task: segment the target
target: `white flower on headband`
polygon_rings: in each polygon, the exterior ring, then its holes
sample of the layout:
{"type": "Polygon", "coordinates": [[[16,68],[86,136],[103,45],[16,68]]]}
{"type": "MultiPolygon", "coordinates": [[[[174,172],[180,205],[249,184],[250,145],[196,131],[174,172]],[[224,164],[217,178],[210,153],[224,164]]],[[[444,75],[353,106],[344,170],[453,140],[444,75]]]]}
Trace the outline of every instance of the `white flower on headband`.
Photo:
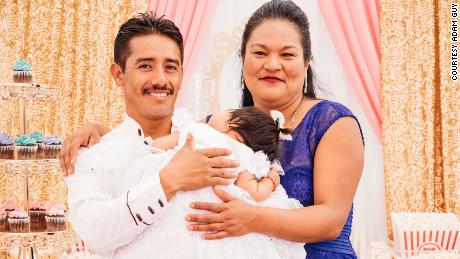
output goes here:
{"type": "Polygon", "coordinates": [[[259,180],[263,177],[267,176],[268,172],[270,169],[270,165],[269,160],[266,154],[262,151],[256,151],[251,159],[250,165],[253,167],[253,172],[257,179],[259,180]]]}
{"type": "MultiPolygon", "coordinates": [[[[280,129],[284,128],[285,119],[283,114],[280,112],[276,110],[272,110],[271,109],[270,114],[274,121],[278,123],[278,129],[280,129]]],[[[292,138],[290,134],[284,134],[284,133],[280,131],[279,135],[280,139],[285,140],[292,140],[292,138]]]]}
{"type": "Polygon", "coordinates": [[[271,168],[276,169],[278,174],[280,175],[284,175],[285,173],[278,159],[275,159],[271,164],[271,168]]]}

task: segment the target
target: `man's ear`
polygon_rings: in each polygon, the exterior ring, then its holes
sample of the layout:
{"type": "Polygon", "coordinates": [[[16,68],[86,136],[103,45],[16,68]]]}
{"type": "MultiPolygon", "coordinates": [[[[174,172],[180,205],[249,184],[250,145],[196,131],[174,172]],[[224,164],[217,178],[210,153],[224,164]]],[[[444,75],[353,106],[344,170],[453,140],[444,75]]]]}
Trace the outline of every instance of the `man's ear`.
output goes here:
{"type": "Polygon", "coordinates": [[[123,87],[123,76],[124,74],[121,68],[118,64],[114,63],[113,63],[110,68],[110,71],[115,82],[117,86],[121,87],[122,85],[123,87]]]}
{"type": "Polygon", "coordinates": [[[182,82],[184,74],[184,72],[182,64],[181,63],[180,72],[181,72],[179,85],[177,91],[179,92],[181,90],[182,86],[182,82]]]}

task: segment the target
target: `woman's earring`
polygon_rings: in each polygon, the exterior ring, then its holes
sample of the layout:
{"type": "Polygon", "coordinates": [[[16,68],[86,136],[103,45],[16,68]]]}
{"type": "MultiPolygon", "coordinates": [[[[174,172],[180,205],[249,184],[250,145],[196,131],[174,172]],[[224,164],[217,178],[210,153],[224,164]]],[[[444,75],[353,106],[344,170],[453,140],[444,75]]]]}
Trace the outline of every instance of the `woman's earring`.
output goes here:
{"type": "Polygon", "coordinates": [[[308,85],[306,81],[304,81],[303,93],[306,94],[307,93],[307,89],[308,85]]]}

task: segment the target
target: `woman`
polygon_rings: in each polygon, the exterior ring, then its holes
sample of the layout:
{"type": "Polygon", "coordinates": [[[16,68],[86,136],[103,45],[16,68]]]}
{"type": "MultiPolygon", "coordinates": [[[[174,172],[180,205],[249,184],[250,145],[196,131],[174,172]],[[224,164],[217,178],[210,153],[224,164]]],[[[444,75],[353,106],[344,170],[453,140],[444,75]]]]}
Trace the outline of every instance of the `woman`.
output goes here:
{"type": "MultiPolygon", "coordinates": [[[[211,214],[195,214],[185,217],[191,224],[190,229],[194,231],[207,231],[203,238],[211,240],[255,232],[287,240],[305,243],[307,258],[357,258],[349,240],[352,220],[352,201],[362,172],[364,146],[359,124],[353,114],[343,105],[325,100],[318,100],[315,95],[313,71],[309,64],[312,58],[308,19],[304,12],[291,1],[273,0],[263,5],[253,13],[245,27],[241,46],[242,70],[243,106],[254,106],[267,113],[271,110],[281,111],[286,119],[286,127],[293,129],[292,141],[283,141],[279,150],[281,163],[286,173],[281,178],[281,183],[290,198],[297,198],[304,207],[299,209],[289,210],[252,206],[216,188],[213,190],[225,203],[210,203],[196,202],[190,205],[195,209],[211,211],[211,214]]],[[[76,141],[77,145],[90,139],[88,134],[85,141],[76,141]]],[[[70,143],[75,143],[75,136],[70,143]]]]}

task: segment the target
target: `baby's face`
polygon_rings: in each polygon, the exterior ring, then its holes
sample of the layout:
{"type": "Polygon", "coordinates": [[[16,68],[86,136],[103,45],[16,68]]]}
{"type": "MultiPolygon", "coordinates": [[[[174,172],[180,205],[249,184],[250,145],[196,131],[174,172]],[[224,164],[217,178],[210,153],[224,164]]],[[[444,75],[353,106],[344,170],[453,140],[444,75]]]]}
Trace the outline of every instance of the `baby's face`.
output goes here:
{"type": "Polygon", "coordinates": [[[237,132],[229,128],[228,121],[230,117],[230,113],[228,111],[224,111],[212,115],[208,123],[208,125],[222,133],[223,133],[231,138],[235,139],[235,140],[244,144],[245,142],[242,136],[237,132]]]}

